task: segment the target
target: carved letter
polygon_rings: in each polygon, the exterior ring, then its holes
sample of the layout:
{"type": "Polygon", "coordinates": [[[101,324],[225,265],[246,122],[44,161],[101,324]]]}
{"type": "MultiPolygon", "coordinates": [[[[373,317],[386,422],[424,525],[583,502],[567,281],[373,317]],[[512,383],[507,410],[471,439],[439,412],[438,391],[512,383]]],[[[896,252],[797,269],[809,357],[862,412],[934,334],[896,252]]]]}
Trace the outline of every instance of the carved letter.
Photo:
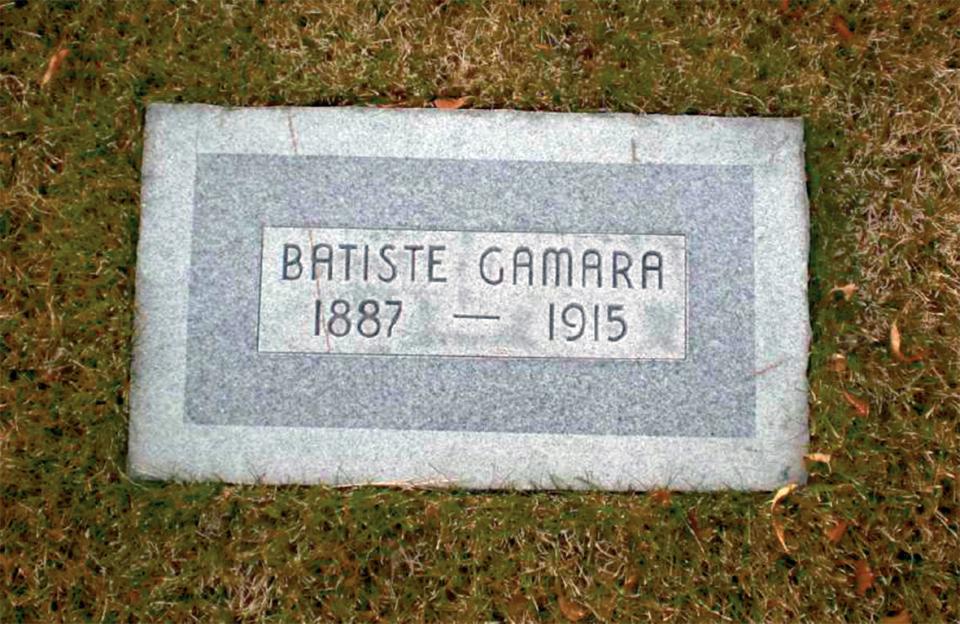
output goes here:
{"type": "Polygon", "coordinates": [[[480,275],[485,282],[492,285],[497,285],[503,282],[503,274],[504,272],[502,266],[497,267],[498,271],[495,279],[490,279],[485,270],[485,261],[491,254],[498,253],[502,251],[501,247],[493,246],[488,248],[481,254],[479,264],[480,275]]]}
{"type": "Polygon", "coordinates": [[[300,262],[301,254],[301,250],[297,244],[284,244],[283,251],[283,257],[282,280],[296,280],[301,276],[303,268],[300,262]],[[288,272],[288,268],[296,266],[296,274],[291,276],[288,272]],[[288,253],[292,250],[295,251],[295,256],[291,259],[288,253]]]}
{"type": "Polygon", "coordinates": [[[313,246],[312,253],[312,279],[317,280],[317,264],[326,264],[327,270],[327,280],[332,281],[332,262],[333,250],[330,244],[322,243],[313,246]],[[324,249],[326,253],[325,257],[321,257],[319,252],[324,249]]]}
{"type": "Polygon", "coordinates": [[[613,266],[612,281],[612,288],[618,288],[618,275],[624,278],[628,288],[632,289],[633,287],[629,277],[628,272],[632,264],[632,258],[629,253],[617,250],[613,252],[612,262],[613,266]],[[620,268],[620,260],[625,260],[625,265],[620,268]]]}
{"type": "Polygon", "coordinates": [[[654,251],[644,253],[642,260],[643,269],[642,276],[642,287],[647,288],[647,271],[656,272],[658,284],[658,289],[663,289],[662,266],[662,258],[661,253],[654,251]],[[655,265],[651,260],[656,260],[655,265]]]}

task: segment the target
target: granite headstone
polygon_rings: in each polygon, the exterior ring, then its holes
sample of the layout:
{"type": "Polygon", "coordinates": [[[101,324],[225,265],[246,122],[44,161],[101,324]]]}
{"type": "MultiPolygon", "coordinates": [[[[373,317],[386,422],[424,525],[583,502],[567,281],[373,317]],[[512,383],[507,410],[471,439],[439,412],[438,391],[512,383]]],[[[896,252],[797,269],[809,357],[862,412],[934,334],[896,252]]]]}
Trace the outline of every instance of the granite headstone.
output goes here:
{"type": "Polygon", "coordinates": [[[805,190],[802,125],[800,120],[348,108],[227,109],[208,106],[159,104],[148,107],[136,286],[137,316],[132,382],[129,465],[134,476],[154,478],[313,483],[401,483],[479,488],[768,489],[805,478],[802,458],[807,441],[807,296],[808,212],[805,190]]]}

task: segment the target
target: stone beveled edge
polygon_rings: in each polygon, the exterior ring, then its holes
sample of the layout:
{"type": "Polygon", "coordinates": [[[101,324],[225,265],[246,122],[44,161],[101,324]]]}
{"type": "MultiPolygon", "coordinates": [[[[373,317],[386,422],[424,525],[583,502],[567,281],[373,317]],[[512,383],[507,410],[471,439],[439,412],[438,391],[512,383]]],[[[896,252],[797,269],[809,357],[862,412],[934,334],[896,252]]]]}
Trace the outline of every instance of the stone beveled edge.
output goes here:
{"type": "Polygon", "coordinates": [[[478,488],[639,490],[661,487],[683,490],[750,489],[767,490],[805,479],[803,457],[807,442],[807,353],[810,333],[807,303],[808,212],[804,173],[802,120],[782,119],[649,116],[618,114],[344,108],[224,108],[202,105],[151,104],[147,112],[136,289],[136,326],[131,385],[129,472],[136,477],[186,480],[217,479],[233,482],[306,483],[381,483],[478,488]],[[184,421],[187,292],[195,166],[197,153],[247,153],[666,164],[736,164],[753,166],[755,188],[756,436],[752,438],[701,438],[263,427],[193,425],[184,421]]]}

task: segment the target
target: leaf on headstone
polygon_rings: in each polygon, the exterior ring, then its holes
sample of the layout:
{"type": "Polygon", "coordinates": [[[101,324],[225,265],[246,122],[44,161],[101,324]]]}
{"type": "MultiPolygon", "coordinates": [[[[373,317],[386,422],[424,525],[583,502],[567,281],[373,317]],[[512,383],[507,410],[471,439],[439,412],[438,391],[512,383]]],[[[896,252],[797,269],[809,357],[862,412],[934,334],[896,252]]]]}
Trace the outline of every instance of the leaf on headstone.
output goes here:
{"type": "Polygon", "coordinates": [[[854,35],[850,29],[845,19],[840,14],[835,14],[832,21],[832,26],[834,30],[844,43],[848,43],[853,39],[854,35]]]}
{"type": "Polygon", "coordinates": [[[563,615],[571,622],[576,622],[584,618],[589,614],[589,610],[585,607],[574,601],[568,599],[561,594],[558,597],[558,605],[563,615]]]}
{"type": "Polygon", "coordinates": [[[845,520],[839,519],[830,528],[825,531],[825,535],[830,543],[834,544],[838,543],[845,533],[848,526],[848,524],[845,520]]]}
{"type": "Polygon", "coordinates": [[[912,620],[908,611],[905,609],[893,615],[880,618],[880,624],[911,624],[912,620]]]}
{"type": "Polygon", "coordinates": [[[847,359],[845,355],[841,353],[835,353],[830,356],[828,363],[828,368],[833,371],[839,373],[845,372],[847,368],[847,359]]]}
{"type": "Polygon", "coordinates": [[[858,596],[865,596],[868,590],[874,585],[875,575],[866,560],[861,559],[856,562],[854,571],[855,591],[858,596]]]}
{"type": "Polygon", "coordinates": [[[443,98],[434,100],[434,107],[441,109],[461,109],[466,103],[468,98],[465,96],[454,99],[447,99],[443,98]]]}
{"type": "Polygon", "coordinates": [[[40,86],[43,87],[51,81],[59,70],[63,62],[70,52],[70,50],[66,48],[61,48],[49,59],[47,68],[40,82],[40,86]]]}
{"type": "Polygon", "coordinates": [[[846,401],[854,408],[860,417],[868,417],[870,409],[868,402],[851,394],[844,390],[842,393],[846,401]]]}
{"type": "Polygon", "coordinates": [[[805,458],[813,462],[818,462],[825,463],[829,465],[832,458],[831,454],[827,453],[817,452],[805,454],[805,458]]]}
{"type": "Polygon", "coordinates": [[[837,292],[840,292],[843,296],[844,300],[849,301],[858,290],[858,286],[852,282],[842,286],[838,286],[831,289],[830,294],[837,292]]]}

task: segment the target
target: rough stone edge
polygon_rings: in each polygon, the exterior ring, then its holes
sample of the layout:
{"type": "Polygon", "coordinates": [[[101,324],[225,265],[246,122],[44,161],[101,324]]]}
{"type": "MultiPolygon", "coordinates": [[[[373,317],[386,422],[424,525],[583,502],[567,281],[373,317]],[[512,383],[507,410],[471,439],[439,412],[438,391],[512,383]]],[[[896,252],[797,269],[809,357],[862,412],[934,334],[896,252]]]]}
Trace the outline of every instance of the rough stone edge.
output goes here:
{"type": "MultiPolygon", "coordinates": [[[[182,423],[183,331],[178,342],[169,322],[164,329],[143,314],[142,304],[175,294],[169,284],[151,283],[150,259],[169,262],[170,257],[150,249],[150,243],[183,248],[183,240],[189,241],[189,200],[186,214],[162,214],[182,210],[185,199],[168,198],[169,183],[188,170],[191,181],[198,143],[205,146],[210,137],[196,138],[212,128],[217,137],[250,134],[243,121],[262,121],[262,116],[283,114],[290,133],[280,150],[275,133],[259,137],[267,140],[256,153],[325,153],[318,149],[299,150],[297,136],[311,138],[311,133],[296,130],[305,120],[340,113],[363,119],[369,109],[222,109],[201,105],[152,105],[148,114],[148,135],[144,153],[144,204],[138,266],[138,329],[131,402],[130,470],[135,476],[190,479],[215,478],[241,482],[382,483],[384,471],[353,470],[351,475],[324,464],[327,449],[369,447],[379,452],[421,448],[427,442],[449,460],[460,459],[459,468],[472,463],[462,450],[479,448],[491,451],[490,479],[476,480],[481,468],[450,478],[422,457],[410,464],[397,457],[395,474],[386,476],[386,483],[412,483],[483,488],[644,489],[657,486],[701,490],[736,488],[770,490],[787,481],[803,480],[803,448],[806,441],[806,345],[809,338],[806,303],[806,245],[802,245],[802,287],[789,298],[802,309],[803,357],[793,336],[794,358],[763,377],[765,384],[793,383],[798,399],[783,406],[785,413],[760,415],[762,438],[775,449],[768,453],[750,445],[749,440],[729,439],[743,448],[725,448],[714,439],[684,438],[638,438],[610,440],[611,436],[561,436],[554,434],[523,434],[294,429],[275,435],[260,431],[254,437],[243,427],[204,428],[182,423]],[[559,465],[547,457],[530,457],[541,443],[569,459],[559,464],[568,475],[560,478],[543,471],[544,466],[559,465]],[[641,455],[637,472],[603,461],[638,449],[625,447],[639,439],[641,455]],[[165,334],[169,340],[165,351],[151,359],[147,345],[165,334]],[[169,394],[163,394],[160,382],[142,383],[150,375],[174,377],[179,369],[179,387],[164,378],[169,394]],[[701,471],[702,478],[671,478],[683,469],[701,471]],[[497,470],[497,455],[508,464],[520,463],[519,470],[497,470]],[[722,460],[731,462],[707,475],[701,469],[722,460]],[[526,457],[498,452],[504,446],[516,446],[526,457]],[[586,462],[598,467],[595,479],[581,470],[586,462]],[[176,145],[194,147],[161,160],[176,145]],[[802,411],[802,427],[784,427],[802,411]],[[152,221],[160,222],[156,232],[148,233],[152,221]],[[784,472],[784,456],[794,459],[784,472]],[[171,222],[187,227],[178,233],[171,222]],[[586,461],[577,463],[587,449],[586,461]],[[287,452],[286,461],[276,459],[287,452]]],[[[521,125],[536,117],[537,132],[575,131],[585,125],[593,132],[606,123],[614,131],[639,130],[651,123],[664,128],[668,140],[674,127],[694,125],[694,129],[708,133],[714,128],[745,127],[768,137],[759,143],[774,149],[733,151],[759,168],[785,165],[798,189],[791,208],[807,222],[806,197],[803,182],[802,125],[796,120],[615,115],[445,111],[375,111],[409,119],[437,115],[488,116],[492,114],[521,125]]],[[[687,162],[683,159],[661,159],[664,150],[633,162],[687,162]]],[[[678,152],[690,154],[690,145],[682,144],[678,152]]],[[[567,160],[584,161],[582,152],[567,160]]],[[[439,124],[457,126],[450,117],[439,124]]],[[[620,156],[602,162],[624,162],[620,156]]],[[[808,229],[799,230],[806,243],[808,229]]],[[[697,147],[698,160],[705,154],[697,147]]],[[[181,306],[185,323],[185,299],[181,306]]]]}

